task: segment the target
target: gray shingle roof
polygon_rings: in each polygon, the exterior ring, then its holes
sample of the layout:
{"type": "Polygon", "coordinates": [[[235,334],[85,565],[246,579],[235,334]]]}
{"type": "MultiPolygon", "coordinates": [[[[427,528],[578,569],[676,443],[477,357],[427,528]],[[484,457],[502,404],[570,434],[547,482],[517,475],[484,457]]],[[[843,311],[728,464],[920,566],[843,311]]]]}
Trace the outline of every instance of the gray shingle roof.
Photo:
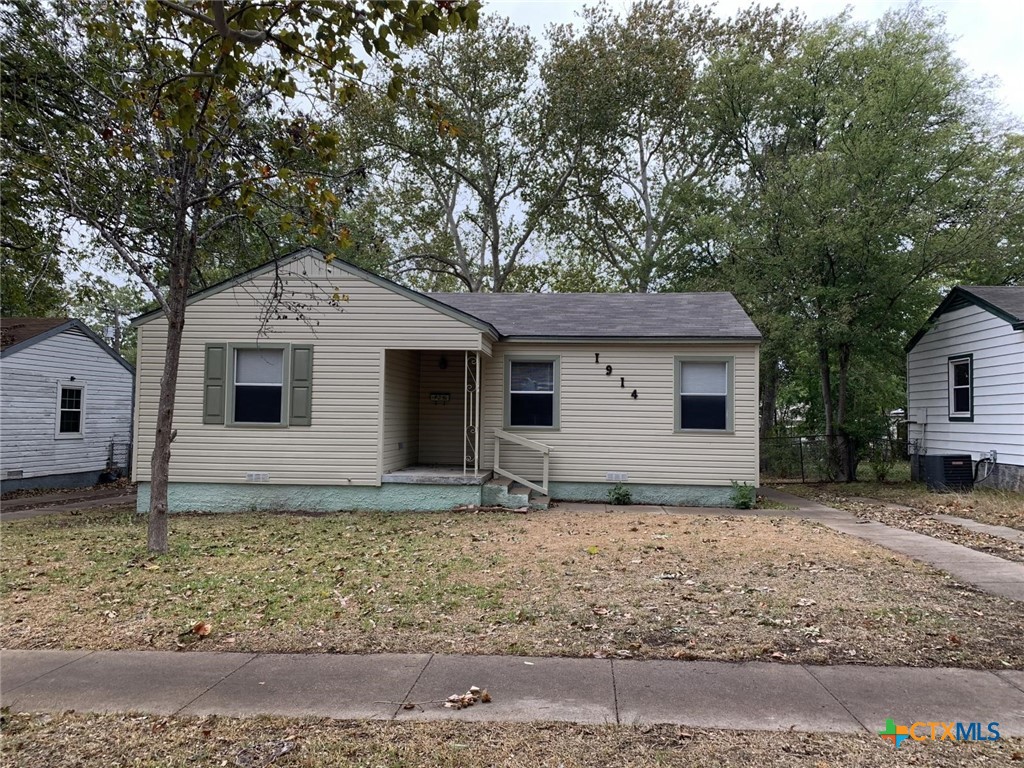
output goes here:
{"type": "Polygon", "coordinates": [[[961,286],[961,290],[971,294],[985,302],[1013,317],[1018,321],[1024,321],[1024,286],[961,286]]]}
{"type": "Polygon", "coordinates": [[[502,336],[521,338],[735,339],[758,340],[762,335],[730,292],[709,293],[605,294],[469,293],[430,293],[430,297],[491,324],[502,336]]]}

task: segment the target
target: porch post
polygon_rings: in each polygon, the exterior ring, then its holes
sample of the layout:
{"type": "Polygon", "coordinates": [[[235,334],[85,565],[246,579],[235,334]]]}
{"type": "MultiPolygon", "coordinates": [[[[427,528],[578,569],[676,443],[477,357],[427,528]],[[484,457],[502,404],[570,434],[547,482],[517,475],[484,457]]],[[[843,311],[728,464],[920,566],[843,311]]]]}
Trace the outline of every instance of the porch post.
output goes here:
{"type": "Polygon", "coordinates": [[[463,473],[466,474],[471,461],[473,466],[474,475],[478,474],[479,460],[479,385],[480,377],[478,353],[467,350],[465,354],[464,381],[464,432],[463,473]]]}

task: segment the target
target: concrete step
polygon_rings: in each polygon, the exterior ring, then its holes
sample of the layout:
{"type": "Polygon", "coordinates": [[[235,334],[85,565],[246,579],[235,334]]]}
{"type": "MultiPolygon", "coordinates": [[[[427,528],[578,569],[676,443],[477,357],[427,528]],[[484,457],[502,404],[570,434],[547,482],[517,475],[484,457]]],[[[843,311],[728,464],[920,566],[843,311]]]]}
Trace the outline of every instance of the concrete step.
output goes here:
{"type": "Polygon", "coordinates": [[[529,506],[530,489],[522,484],[514,483],[510,488],[508,492],[508,501],[506,506],[517,509],[529,506]]]}
{"type": "Polygon", "coordinates": [[[551,500],[549,496],[541,494],[535,491],[531,491],[529,498],[529,506],[531,509],[546,510],[550,507],[551,500]]]}
{"type": "Polygon", "coordinates": [[[509,493],[512,485],[512,481],[503,477],[498,476],[484,483],[482,488],[481,501],[484,506],[509,506],[509,493]]]}

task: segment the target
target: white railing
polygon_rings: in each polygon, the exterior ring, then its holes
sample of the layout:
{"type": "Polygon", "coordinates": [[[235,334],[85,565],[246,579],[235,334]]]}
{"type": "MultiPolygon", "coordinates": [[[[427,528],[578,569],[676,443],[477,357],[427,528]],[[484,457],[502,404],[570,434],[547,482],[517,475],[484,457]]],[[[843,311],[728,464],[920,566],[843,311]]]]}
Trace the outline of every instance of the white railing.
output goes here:
{"type": "Polygon", "coordinates": [[[550,447],[541,443],[498,429],[494,429],[494,454],[493,471],[497,474],[508,478],[540,493],[548,496],[549,461],[550,447]],[[525,479],[500,466],[500,444],[503,439],[529,449],[539,452],[542,456],[543,464],[542,482],[539,484],[525,479]]]}

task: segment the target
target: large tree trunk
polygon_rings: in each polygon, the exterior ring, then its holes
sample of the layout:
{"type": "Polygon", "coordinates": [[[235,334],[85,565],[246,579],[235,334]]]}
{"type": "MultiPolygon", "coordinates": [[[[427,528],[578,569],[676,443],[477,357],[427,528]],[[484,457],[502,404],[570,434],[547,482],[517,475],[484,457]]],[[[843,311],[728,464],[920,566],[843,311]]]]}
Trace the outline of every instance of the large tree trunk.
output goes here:
{"type": "Polygon", "coordinates": [[[777,402],[779,378],[778,361],[773,358],[768,361],[769,365],[763,370],[761,405],[760,428],[760,435],[764,437],[773,435],[777,424],[777,402]]]}
{"type": "Polygon", "coordinates": [[[827,463],[829,471],[834,477],[838,474],[839,454],[838,438],[835,427],[835,406],[832,391],[831,362],[828,348],[824,341],[818,341],[818,347],[819,369],[827,456],[827,463]]]}
{"type": "Polygon", "coordinates": [[[849,393],[848,388],[851,351],[849,344],[842,344],[839,351],[839,371],[837,403],[838,460],[839,478],[846,482],[854,482],[856,478],[856,447],[853,439],[847,429],[847,420],[849,408],[849,393]]]}
{"type": "Polygon", "coordinates": [[[182,253],[172,264],[170,275],[171,281],[167,296],[167,316],[168,330],[163,373],[160,382],[160,392],[153,452],[151,457],[150,500],[147,545],[150,552],[166,553],[168,546],[168,490],[171,444],[174,438],[173,417],[188,289],[188,269],[191,259],[182,253]]]}

